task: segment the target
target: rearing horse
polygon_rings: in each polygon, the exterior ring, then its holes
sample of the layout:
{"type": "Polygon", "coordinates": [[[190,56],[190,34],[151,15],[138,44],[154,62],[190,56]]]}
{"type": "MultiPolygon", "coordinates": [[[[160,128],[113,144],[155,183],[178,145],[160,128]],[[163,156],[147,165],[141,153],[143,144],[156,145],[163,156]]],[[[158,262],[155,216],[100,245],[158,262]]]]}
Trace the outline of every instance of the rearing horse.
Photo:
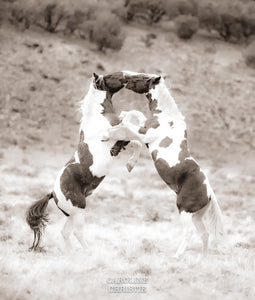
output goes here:
{"type": "MultiPolygon", "coordinates": [[[[42,234],[48,220],[48,215],[46,210],[49,200],[53,198],[57,206],[67,217],[65,224],[62,230],[62,235],[67,247],[71,249],[70,236],[72,231],[84,249],[86,245],[83,235],[84,215],[84,210],[86,206],[86,198],[91,195],[104,178],[116,164],[126,165],[129,171],[131,171],[136,162],[137,157],[135,153],[142,145],[136,141],[117,141],[102,142],[103,133],[114,125],[119,124],[124,116],[119,118],[114,111],[111,99],[114,93],[115,93],[124,86],[122,82],[115,82],[108,87],[107,81],[101,76],[95,74],[90,84],[89,90],[83,101],[82,108],[82,118],[80,128],[80,140],[77,149],[72,158],[59,172],[52,192],[48,194],[43,198],[37,201],[28,209],[26,217],[27,222],[34,233],[34,239],[33,244],[30,250],[39,250],[42,234]],[[125,152],[131,157],[129,160],[125,152]]],[[[111,76],[108,83],[111,83],[111,76]]],[[[140,119],[135,120],[139,123],[140,119]]]]}
{"type": "Polygon", "coordinates": [[[191,155],[188,148],[186,125],[183,115],[181,114],[162,77],[152,77],[143,81],[145,74],[131,73],[128,83],[129,88],[138,92],[145,93],[148,100],[151,113],[151,117],[147,119],[142,127],[130,123],[120,124],[109,129],[105,134],[105,138],[126,140],[135,139],[147,145],[148,146],[157,171],[166,184],[177,194],[177,206],[179,210],[184,230],[183,239],[177,251],[175,256],[178,257],[183,254],[187,246],[187,242],[190,236],[191,220],[192,220],[203,242],[203,253],[207,254],[209,233],[216,237],[220,236],[222,232],[221,212],[216,198],[205,173],[191,155]],[[204,218],[208,218],[208,222],[205,222],[204,218]],[[137,81],[140,81],[138,86],[137,81]],[[140,76],[141,79],[137,80],[140,76]]]}

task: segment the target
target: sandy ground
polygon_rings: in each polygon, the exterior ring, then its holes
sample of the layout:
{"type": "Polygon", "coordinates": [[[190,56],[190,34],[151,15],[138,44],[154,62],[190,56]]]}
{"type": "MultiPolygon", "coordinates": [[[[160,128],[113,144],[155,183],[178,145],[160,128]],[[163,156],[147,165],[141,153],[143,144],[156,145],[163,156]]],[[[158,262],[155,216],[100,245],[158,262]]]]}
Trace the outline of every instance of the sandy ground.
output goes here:
{"type": "MultiPolygon", "coordinates": [[[[159,33],[151,48],[146,48],[142,39],[147,33],[144,29],[126,27],[128,36],[122,50],[118,53],[110,51],[103,55],[98,53],[95,46],[87,42],[34,31],[19,32],[4,25],[0,30],[0,108],[1,112],[0,195],[0,299],[120,299],[246,299],[255,299],[255,228],[254,121],[255,105],[254,100],[255,72],[245,66],[243,57],[244,45],[231,45],[199,35],[189,42],[182,42],[173,34],[159,33]],[[181,228],[174,194],[161,180],[155,171],[146,149],[134,171],[130,174],[121,166],[105,179],[95,194],[88,198],[85,216],[85,228],[88,250],[84,252],[73,237],[74,250],[70,253],[64,253],[60,231],[66,217],[51,202],[49,206],[50,222],[44,237],[45,253],[33,253],[26,251],[32,242],[32,233],[25,222],[25,211],[32,202],[51,190],[58,171],[73,153],[77,141],[80,115],[79,102],[85,95],[92,72],[107,73],[124,69],[164,74],[180,109],[186,117],[191,151],[206,171],[216,194],[224,215],[226,238],[225,252],[219,253],[212,248],[207,258],[200,258],[201,242],[195,235],[185,257],[179,260],[172,259],[181,237],[181,228]],[[111,293],[115,278],[145,278],[146,283],[140,285],[147,293],[111,293]]],[[[146,102],[144,98],[129,92],[122,92],[113,100],[117,110],[138,108],[147,113],[146,102]]]]}

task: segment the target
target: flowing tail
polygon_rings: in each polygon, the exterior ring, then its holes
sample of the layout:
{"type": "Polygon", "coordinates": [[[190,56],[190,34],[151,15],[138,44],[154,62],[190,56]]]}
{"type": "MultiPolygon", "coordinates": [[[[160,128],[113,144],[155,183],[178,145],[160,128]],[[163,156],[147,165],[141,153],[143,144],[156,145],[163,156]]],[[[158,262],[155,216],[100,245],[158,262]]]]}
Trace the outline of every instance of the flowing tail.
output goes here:
{"type": "Polygon", "coordinates": [[[39,249],[40,243],[42,236],[44,230],[47,224],[48,220],[48,213],[47,215],[46,210],[49,200],[53,197],[53,193],[49,193],[43,198],[37,201],[33,204],[31,205],[26,214],[26,220],[31,229],[33,230],[34,234],[34,239],[33,244],[29,249],[30,251],[34,250],[35,251],[39,249]]]}
{"type": "Polygon", "coordinates": [[[222,214],[215,195],[213,191],[212,190],[211,198],[210,202],[205,212],[203,217],[206,228],[210,234],[214,237],[215,241],[222,237],[223,233],[223,229],[222,214]]]}

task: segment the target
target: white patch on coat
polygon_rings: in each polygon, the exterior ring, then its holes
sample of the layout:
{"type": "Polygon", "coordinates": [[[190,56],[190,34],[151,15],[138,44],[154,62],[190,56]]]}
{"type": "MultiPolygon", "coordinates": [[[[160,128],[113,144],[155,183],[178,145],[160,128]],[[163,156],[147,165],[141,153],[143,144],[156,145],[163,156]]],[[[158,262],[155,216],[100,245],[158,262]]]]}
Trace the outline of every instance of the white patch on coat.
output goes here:
{"type": "MultiPolygon", "coordinates": [[[[186,125],[184,121],[178,121],[178,124],[171,128],[169,124],[164,123],[154,130],[158,130],[157,131],[159,135],[157,139],[149,145],[150,150],[151,154],[154,150],[158,151],[157,155],[157,159],[161,158],[165,160],[171,168],[179,163],[180,163],[179,156],[180,153],[182,149],[181,148],[181,144],[185,139],[185,135],[186,125]],[[172,143],[167,147],[160,147],[159,145],[164,138],[165,138],[168,137],[172,139],[172,143]]],[[[160,120],[159,118],[159,123],[161,123],[160,120]]],[[[149,131],[148,129],[148,133],[150,133],[149,131]]],[[[149,130],[153,130],[153,127],[152,129],[149,130]]]]}
{"type": "Polygon", "coordinates": [[[150,88],[149,94],[151,95],[151,99],[153,100],[157,100],[158,106],[156,107],[162,111],[159,115],[165,115],[163,116],[169,120],[169,121],[182,120],[184,121],[184,117],[179,110],[175,102],[175,101],[165,83],[165,80],[161,77],[159,84],[155,85],[155,87],[151,89],[150,88]]]}
{"type": "Polygon", "coordinates": [[[83,130],[84,134],[84,143],[86,143],[93,158],[93,163],[89,169],[93,175],[99,177],[107,175],[114,168],[116,164],[125,166],[128,159],[133,153],[133,151],[127,147],[127,150],[123,151],[117,157],[111,156],[110,151],[112,147],[116,141],[111,140],[106,142],[101,142],[107,129],[112,128],[111,124],[103,114],[102,115],[103,109],[102,104],[106,97],[106,91],[97,90],[94,86],[92,81],[90,85],[89,91],[83,101],[82,113],[83,113],[80,130],[83,130]]]}
{"type": "Polygon", "coordinates": [[[96,134],[100,134],[100,130],[103,128],[111,126],[109,122],[102,114],[103,110],[103,106],[101,105],[104,101],[106,98],[106,91],[102,91],[97,89],[94,87],[93,82],[91,82],[89,90],[87,94],[82,102],[82,115],[81,126],[80,130],[83,130],[85,134],[85,138],[89,139],[95,135],[96,134]]]}
{"type": "Polygon", "coordinates": [[[67,201],[66,198],[62,192],[61,188],[61,184],[60,179],[66,167],[66,166],[64,167],[59,171],[56,179],[55,182],[53,190],[59,202],[58,201],[58,205],[63,202],[66,202],[67,201]]]}
{"type": "Polygon", "coordinates": [[[203,183],[204,184],[206,185],[207,194],[208,198],[212,197],[213,193],[214,194],[210,184],[209,181],[207,174],[200,168],[200,172],[202,172],[205,177],[205,179],[203,183]]]}
{"type": "Polygon", "coordinates": [[[80,163],[78,152],[79,151],[75,151],[74,157],[75,161],[75,163],[80,163]]]}

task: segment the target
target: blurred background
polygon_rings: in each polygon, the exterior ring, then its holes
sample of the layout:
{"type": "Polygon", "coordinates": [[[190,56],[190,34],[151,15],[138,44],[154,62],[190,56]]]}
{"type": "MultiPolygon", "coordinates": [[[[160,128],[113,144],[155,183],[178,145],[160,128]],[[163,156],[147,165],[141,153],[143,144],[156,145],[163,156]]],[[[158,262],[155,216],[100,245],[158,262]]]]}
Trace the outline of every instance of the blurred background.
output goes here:
{"type": "MultiPolygon", "coordinates": [[[[81,300],[86,288],[87,295],[101,294],[105,299],[109,297],[103,276],[128,275],[149,275],[150,289],[149,295],[154,299],[172,295],[172,299],[182,299],[196,292],[196,299],[254,299],[255,295],[253,286],[255,270],[254,248],[255,186],[254,162],[255,148],[255,1],[247,0],[75,0],[0,0],[0,226],[1,272],[0,299],[42,299],[41,295],[56,299],[74,296],[81,300]],[[226,229],[233,249],[224,256],[216,256],[198,266],[197,256],[201,247],[200,241],[196,239],[187,257],[181,262],[174,262],[168,258],[174,253],[180,238],[181,229],[175,204],[175,195],[165,185],[156,173],[146,148],[135,170],[130,174],[121,166],[101,184],[96,195],[88,199],[86,211],[86,225],[90,250],[85,257],[79,251],[73,256],[62,256],[58,220],[64,217],[53,206],[48,208],[52,214],[50,226],[45,235],[46,254],[28,254],[27,249],[32,240],[32,235],[24,219],[25,210],[32,202],[51,190],[58,172],[74,152],[77,144],[80,118],[80,102],[86,94],[92,73],[105,74],[123,70],[160,74],[166,77],[166,82],[179,108],[186,118],[188,130],[188,140],[191,152],[208,174],[225,217],[226,229]],[[65,274],[73,275],[74,281],[68,290],[64,283],[65,274]],[[37,291],[32,290],[29,283],[37,275],[42,280],[35,284],[37,291]],[[58,285],[51,289],[47,283],[57,277],[58,285]],[[192,279],[191,268],[196,268],[198,274],[192,279]],[[88,274],[89,278],[85,284],[82,277],[88,274]],[[98,277],[98,269],[101,275],[99,283],[94,280],[98,277]],[[81,257],[86,263],[81,266],[79,261],[81,257]],[[16,282],[15,287],[6,282],[16,282]],[[46,261],[51,263],[42,268],[46,261]]],[[[138,109],[148,115],[147,101],[145,97],[126,90],[122,90],[112,98],[116,111],[138,109]]]]}

